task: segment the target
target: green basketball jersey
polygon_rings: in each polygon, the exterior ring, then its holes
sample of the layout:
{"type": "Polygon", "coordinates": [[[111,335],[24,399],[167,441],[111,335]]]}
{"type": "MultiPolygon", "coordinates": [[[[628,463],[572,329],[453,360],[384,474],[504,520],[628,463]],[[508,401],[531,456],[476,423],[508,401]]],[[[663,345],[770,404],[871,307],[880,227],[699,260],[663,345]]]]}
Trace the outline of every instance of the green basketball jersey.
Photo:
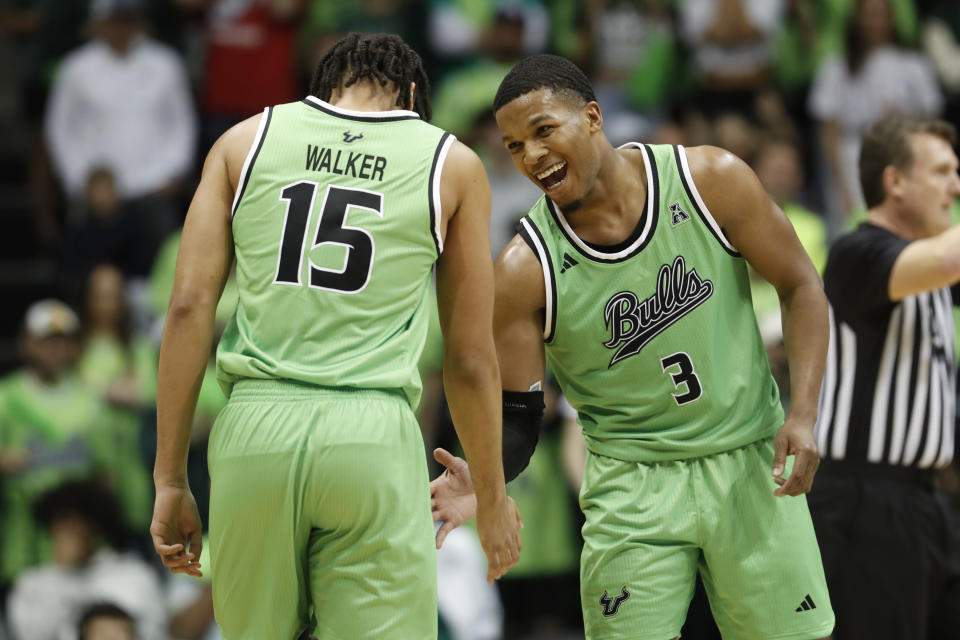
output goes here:
{"type": "Polygon", "coordinates": [[[234,201],[232,230],[237,264],[238,306],[217,348],[218,377],[228,394],[238,378],[285,379],[329,387],[401,389],[415,407],[422,389],[416,365],[426,337],[432,267],[441,250],[439,184],[443,162],[454,138],[408,111],[358,112],[339,108],[310,96],[304,101],[267,108],[243,170],[234,201]]]}
{"type": "Polygon", "coordinates": [[[783,421],[778,390],[771,375],[751,303],[747,263],[727,241],[693,185],[683,147],[639,145],[647,168],[647,204],[636,231],[617,247],[598,247],[577,237],[558,208],[547,198],[542,198],[521,222],[521,234],[542,264],[546,286],[545,343],[547,361],[571,404],[577,409],[588,448],[595,453],[622,460],[650,462],[698,457],[737,448],[773,434],[783,421]]]}

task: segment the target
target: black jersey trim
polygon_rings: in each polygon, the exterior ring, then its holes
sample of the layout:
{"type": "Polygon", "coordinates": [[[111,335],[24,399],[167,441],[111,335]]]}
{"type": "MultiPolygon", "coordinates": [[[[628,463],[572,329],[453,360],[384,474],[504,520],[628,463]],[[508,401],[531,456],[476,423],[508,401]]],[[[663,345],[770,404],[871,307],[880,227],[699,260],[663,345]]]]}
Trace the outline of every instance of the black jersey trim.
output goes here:
{"type": "Polygon", "coordinates": [[[378,112],[361,112],[337,107],[311,95],[303,99],[303,103],[329,115],[350,120],[364,122],[390,122],[404,120],[416,120],[421,118],[416,112],[401,109],[378,112]]]}
{"type": "Polygon", "coordinates": [[[647,199],[644,212],[636,227],[625,241],[612,246],[599,245],[588,243],[576,235],[552,200],[545,198],[554,221],[570,244],[584,257],[597,263],[617,263],[625,261],[640,253],[652,240],[657,226],[659,215],[659,180],[657,164],[648,145],[636,145],[643,153],[647,170],[647,199]]]}
{"type": "Polygon", "coordinates": [[[432,161],[428,183],[428,197],[431,235],[433,237],[438,257],[443,253],[443,241],[441,233],[442,211],[442,205],[440,195],[440,185],[443,166],[450,147],[456,139],[451,133],[444,133],[437,146],[432,161]]]}
{"type": "Polygon", "coordinates": [[[674,151],[682,185],[697,214],[724,250],[733,257],[742,257],[741,253],[736,250],[723,234],[722,230],[703,201],[695,185],[687,162],[686,153],[681,145],[675,145],[674,151]]]}
{"type": "Polygon", "coordinates": [[[555,334],[557,315],[557,299],[556,282],[553,264],[545,241],[538,227],[529,216],[524,216],[518,226],[518,233],[530,248],[541,265],[544,277],[545,287],[545,307],[543,336],[545,343],[551,343],[555,334]]]}
{"type": "Polygon", "coordinates": [[[262,147],[272,116],[273,107],[266,107],[257,132],[256,137],[246,158],[241,171],[238,188],[235,194],[234,200],[231,212],[231,219],[234,217],[240,205],[247,186],[256,160],[262,147]]]}

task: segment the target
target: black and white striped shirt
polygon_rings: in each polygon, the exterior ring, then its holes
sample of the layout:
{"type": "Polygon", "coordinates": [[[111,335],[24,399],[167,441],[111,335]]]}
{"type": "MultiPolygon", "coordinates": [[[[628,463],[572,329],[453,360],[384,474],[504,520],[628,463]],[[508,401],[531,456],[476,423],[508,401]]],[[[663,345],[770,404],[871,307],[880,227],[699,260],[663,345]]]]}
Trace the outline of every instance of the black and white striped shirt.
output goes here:
{"type": "Polygon", "coordinates": [[[953,308],[957,286],[911,296],[895,304],[888,297],[888,283],[894,262],[910,241],[872,224],[864,223],[855,231],[837,240],[832,248],[824,274],[824,287],[830,303],[831,335],[815,433],[820,454],[824,459],[856,461],[927,469],[944,467],[952,461],[955,447],[956,385],[953,308]]]}

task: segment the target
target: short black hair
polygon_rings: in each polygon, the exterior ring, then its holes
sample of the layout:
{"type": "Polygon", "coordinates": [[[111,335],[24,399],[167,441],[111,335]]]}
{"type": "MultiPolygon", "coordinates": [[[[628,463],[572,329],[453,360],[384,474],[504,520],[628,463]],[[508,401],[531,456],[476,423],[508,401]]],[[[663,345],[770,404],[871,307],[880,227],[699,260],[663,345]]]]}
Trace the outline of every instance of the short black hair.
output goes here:
{"type": "Polygon", "coordinates": [[[36,520],[42,527],[47,528],[57,519],[64,516],[73,516],[80,517],[96,529],[106,542],[115,548],[120,548],[123,544],[126,534],[122,512],[115,494],[110,489],[94,479],[78,478],[67,480],[42,493],[33,504],[33,514],[36,520]]]}
{"type": "Polygon", "coordinates": [[[558,92],[576,94],[586,102],[596,101],[593,88],[585,73],[571,61],[561,56],[546,54],[540,54],[525,58],[514,66],[501,83],[495,97],[493,109],[495,112],[518,97],[542,88],[549,88],[558,92]]]}
{"type": "Polygon", "coordinates": [[[77,629],[77,636],[78,640],[87,640],[87,628],[92,621],[99,618],[104,618],[120,620],[128,622],[134,629],[134,633],[136,636],[136,626],[135,621],[129,613],[115,604],[110,602],[100,602],[89,606],[82,613],[80,617],[77,629]]]}
{"type": "Polygon", "coordinates": [[[883,181],[883,172],[887,166],[893,166],[903,171],[909,171],[912,167],[915,159],[911,140],[913,135],[924,133],[941,138],[952,146],[957,145],[957,131],[953,124],[936,118],[904,116],[897,113],[883,118],[872,126],[862,137],[858,166],[861,187],[867,208],[872,208],[881,204],[886,197],[883,181]]]}
{"type": "Polygon", "coordinates": [[[329,101],[334,90],[341,86],[348,87],[361,80],[367,80],[379,83],[383,87],[392,84],[399,92],[397,106],[406,109],[410,82],[416,83],[413,109],[425,120],[430,120],[432,112],[429,96],[430,86],[420,56],[396,34],[370,34],[350,33],[332,46],[319,62],[311,84],[310,94],[324,101],[329,101]]]}

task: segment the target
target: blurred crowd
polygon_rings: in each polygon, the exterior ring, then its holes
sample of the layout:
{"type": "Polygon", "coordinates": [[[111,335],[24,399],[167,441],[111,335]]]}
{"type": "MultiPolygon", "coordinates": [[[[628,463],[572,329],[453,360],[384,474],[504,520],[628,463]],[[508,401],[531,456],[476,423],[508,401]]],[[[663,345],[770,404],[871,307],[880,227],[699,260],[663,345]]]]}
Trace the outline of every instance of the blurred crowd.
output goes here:
{"type": "MultiPolygon", "coordinates": [[[[491,114],[492,95],[514,62],[531,53],[552,52],[575,60],[592,78],[612,143],[718,144],[747,161],[791,221],[816,266],[822,269],[830,242],[864,213],[856,166],[860,133],[890,111],[960,120],[960,2],[939,0],[0,0],[0,175],[0,207],[9,206],[0,250],[51,266],[21,275],[22,262],[0,261],[0,285],[18,294],[5,295],[6,341],[16,345],[0,367],[0,635],[14,640],[216,638],[208,583],[164,576],[153,557],[149,538],[158,340],[172,284],[180,227],[206,151],[227,128],[269,105],[303,98],[317,61],[329,45],[349,31],[398,33],[422,55],[432,84],[434,122],[474,148],[483,158],[492,188],[491,244],[495,255],[513,235],[513,226],[541,193],[514,169],[491,114]]],[[[584,453],[576,416],[555,392],[531,466],[509,487],[525,518],[522,561],[492,592],[484,590],[476,540],[451,538],[440,561],[440,635],[449,638],[581,638],[577,585],[580,516],[576,504],[584,453]]],[[[440,390],[438,322],[421,362],[426,391],[420,415],[428,448],[455,444],[440,390]]],[[[206,522],[206,437],[224,400],[210,368],[202,385],[190,457],[190,481],[206,522]]],[[[757,281],[753,299],[775,372],[783,383],[786,375],[776,292],[757,281]]],[[[235,288],[229,283],[217,314],[222,328],[236,301],[235,288]]]]}

